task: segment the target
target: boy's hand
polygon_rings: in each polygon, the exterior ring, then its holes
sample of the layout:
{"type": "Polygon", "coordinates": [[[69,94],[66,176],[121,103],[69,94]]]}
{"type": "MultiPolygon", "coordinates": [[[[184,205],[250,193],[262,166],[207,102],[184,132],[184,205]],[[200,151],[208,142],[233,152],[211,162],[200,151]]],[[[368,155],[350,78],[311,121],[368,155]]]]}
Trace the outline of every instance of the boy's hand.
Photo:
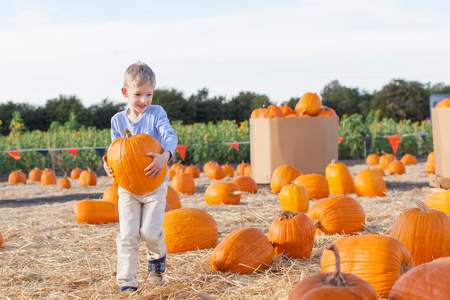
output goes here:
{"type": "Polygon", "coordinates": [[[103,161],[103,166],[105,171],[110,179],[114,179],[113,170],[107,163],[107,156],[105,155],[102,157],[103,161]]]}
{"type": "Polygon", "coordinates": [[[170,157],[170,153],[169,151],[165,151],[161,154],[157,153],[148,153],[147,156],[153,157],[153,161],[152,162],[149,166],[144,169],[145,175],[150,178],[152,177],[157,178],[161,172],[163,168],[167,163],[170,157]]]}

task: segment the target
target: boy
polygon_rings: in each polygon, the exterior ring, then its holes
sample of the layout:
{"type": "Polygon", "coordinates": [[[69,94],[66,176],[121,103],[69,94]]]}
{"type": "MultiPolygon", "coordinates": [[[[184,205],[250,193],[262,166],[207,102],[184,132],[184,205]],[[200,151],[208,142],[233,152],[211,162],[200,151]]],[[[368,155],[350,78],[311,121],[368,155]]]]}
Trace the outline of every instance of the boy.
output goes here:
{"type": "MultiPolygon", "coordinates": [[[[164,241],[162,229],[166,200],[168,175],[163,182],[154,192],[141,196],[135,195],[119,187],[119,215],[120,231],[116,239],[118,252],[117,279],[122,291],[136,291],[139,285],[137,279],[137,270],[139,239],[142,238],[147,248],[147,257],[149,262],[148,273],[155,280],[160,281],[165,270],[165,261],[167,250],[164,241]]],[[[128,128],[133,135],[144,133],[151,135],[160,142],[164,150],[162,154],[156,153],[148,153],[147,155],[153,157],[152,163],[142,171],[149,177],[158,177],[162,169],[171,159],[178,142],[177,137],[170,125],[166,112],[161,106],[151,105],[156,82],[154,73],[150,67],[144,63],[138,62],[129,66],[126,71],[122,91],[123,96],[128,99],[129,107],[113,116],[111,120],[111,135],[112,141],[124,135],[124,129],[128,128]]],[[[113,177],[112,169],[107,165],[107,159],[104,155],[104,168],[109,177],[113,177]]]]}

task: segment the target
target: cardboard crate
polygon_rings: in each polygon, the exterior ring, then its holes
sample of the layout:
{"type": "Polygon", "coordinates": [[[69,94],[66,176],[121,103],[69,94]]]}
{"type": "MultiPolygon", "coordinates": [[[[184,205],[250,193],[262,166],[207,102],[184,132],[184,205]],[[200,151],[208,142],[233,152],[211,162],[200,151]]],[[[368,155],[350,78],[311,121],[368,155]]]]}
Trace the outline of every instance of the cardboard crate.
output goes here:
{"type": "Polygon", "coordinates": [[[435,174],[430,174],[430,186],[447,189],[450,188],[450,108],[432,108],[432,117],[433,139],[435,162],[435,174]]]}
{"type": "Polygon", "coordinates": [[[338,133],[339,117],[304,117],[302,118],[260,118],[250,119],[250,137],[252,177],[257,183],[264,184],[270,183],[270,179],[273,172],[277,167],[287,164],[299,170],[304,174],[316,173],[323,174],[328,164],[334,159],[338,159],[338,133]]]}

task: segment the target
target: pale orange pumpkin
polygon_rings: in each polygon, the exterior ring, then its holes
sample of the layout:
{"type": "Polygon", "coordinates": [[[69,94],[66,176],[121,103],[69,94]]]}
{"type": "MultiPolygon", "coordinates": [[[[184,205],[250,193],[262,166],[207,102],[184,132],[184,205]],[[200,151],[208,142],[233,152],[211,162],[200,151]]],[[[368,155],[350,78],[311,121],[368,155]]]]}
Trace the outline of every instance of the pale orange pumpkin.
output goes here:
{"type": "Polygon", "coordinates": [[[191,174],[186,173],[182,170],[181,169],[180,173],[175,175],[172,180],[171,185],[174,190],[180,195],[181,194],[193,195],[195,192],[195,183],[194,179],[191,174]]]}
{"type": "Polygon", "coordinates": [[[369,169],[375,171],[379,173],[380,175],[385,176],[385,170],[378,167],[376,167],[370,166],[369,169]]]}
{"type": "Polygon", "coordinates": [[[172,170],[169,170],[167,173],[167,174],[169,177],[168,181],[172,181],[173,177],[177,174],[176,171],[172,170]]]}
{"type": "Polygon", "coordinates": [[[417,160],[416,157],[410,154],[405,154],[401,159],[401,160],[404,164],[405,166],[409,165],[413,165],[417,164],[417,160]]]}
{"type": "Polygon", "coordinates": [[[380,157],[378,154],[369,154],[366,159],[366,165],[373,166],[379,165],[380,157]]]}
{"type": "Polygon", "coordinates": [[[251,165],[247,166],[246,166],[244,170],[244,176],[251,177],[251,165]]]}
{"type": "Polygon", "coordinates": [[[41,184],[44,186],[48,185],[52,185],[57,184],[56,174],[55,174],[54,170],[46,168],[46,169],[43,170],[41,177],[41,184]]]}
{"type": "Polygon", "coordinates": [[[312,116],[314,116],[318,114],[319,113],[322,106],[322,101],[318,95],[314,93],[305,93],[299,100],[295,107],[295,114],[300,115],[303,110],[306,110],[306,113],[312,116]]]}
{"type": "Polygon", "coordinates": [[[58,188],[61,189],[70,189],[71,187],[71,183],[69,179],[65,176],[59,180],[58,184],[58,188]]]}
{"type": "Polygon", "coordinates": [[[318,201],[309,208],[308,215],[314,223],[316,227],[316,234],[354,234],[363,230],[364,230],[365,220],[365,213],[361,205],[354,199],[348,196],[335,196],[333,197],[325,198],[318,201]]]}
{"type": "Polygon", "coordinates": [[[221,181],[217,181],[209,185],[206,190],[204,195],[206,203],[209,205],[218,205],[222,204],[233,205],[238,204],[240,201],[242,193],[238,185],[232,182],[221,181]]]}
{"type": "Polygon", "coordinates": [[[275,257],[282,253],[288,257],[297,258],[309,258],[314,245],[314,227],[310,218],[302,212],[293,212],[285,210],[276,218],[272,222],[269,228],[268,237],[274,248],[274,255],[275,257]]]}
{"type": "Polygon", "coordinates": [[[79,182],[80,186],[86,187],[87,186],[96,186],[97,184],[97,174],[89,169],[81,172],[79,179],[79,182]]]}
{"type": "Polygon", "coordinates": [[[446,190],[448,191],[439,192],[428,195],[425,201],[426,206],[431,209],[438,210],[443,212],[447,215],[450,215],[450,190],[446,190]]]}
{"type": "Polygon", "coordinates": [[[115,203],[107,201],[97,200],[83,200],[76,203],[73,209],[76,221],[79,224],[83,223],[94,224],[104,224],[113,222],[117,222],[119,219],[118,207],[115,203]]]}
{"type": "Polygon", "coordinates": [[[208,168],[207,173],[208,179],[213,180],[220,180],[224,178],[225,178],[226,175],[224,170],[218,163],[214,163],[216,164],[213,164],[208,168]]]}
{"type": "MultiPolygon", "coordinates": [[[[340,238],[334,241],[340,255],[341,264],[341,271],[351,273],[370,283],[379,297],[386,298],[389,294],[393,285],[400,277],[414,266],[412,255],[404,245],[396,239],[391,237],[379,234],[365,234],[340,238]]],[[[321,267],[323,272],[333,272],[336,267],[336,261],[334,253],[329,250],[324,250],[321,259],[321,267]]]]}
{"type": "Polygon", "coordinates": [[[170,186],[167,186],[166,202],[169,204],[171,210],[179,209],[182,207],[180,199],[177,192],[170,186]]]}
{"type": "Polygon", "coordinates": [[[211,262],[213,270],[218,271],[235,273],[248,274],[256,273],[268,268],[271,265],[273,257],[273,246],[265,235],[258,228],[241,228],[234,231],[215,247],[211,256],[211,262]]]}
{"type": "Polygon", "coordinates": [[[118,193],[118,186],[110,186],[106,188],[102,196],[102,200],[112,202],[118,205],[119,196],[118,193]]]}
{"type": "Polygon", "coordinates": [[[443,212],[436,210],[431,210],[421,201],[414,202],[418,208],[411,208],[404,211],[397,217],[393,224],[390,236],[397,239],[404,244],[412,255],[416,266],[433,260],[434,259],[445,256],[450,256],[450,218],[443,212]]]}
{"type": "Polygon", "coordinates": [[[393,161],[389,163],[388,167],[388,171],[390,175],[396,174],[401,175],[401,174],[405,174],[406,170],[404,163],[401,161],[393,161]]]}
{"type": "Polygon", "coordinates": [[[276,194],[278,194],[284,186],[292,183],[298,176],[302,175],[301,171],[296,169],[289,165],[283,165],[278,167],[277,167],[272,174],[270,182],[270,187],[272,191],[276,194]]]}
{"type": "Polygon", "coordinates": [[[40,181],[42,174],[42,170],[39,168],[36,167],[31,170],[30,171],[28,175],[28,179],[33,182],[40,182],[40,181]]]}
{"type": "Polygon", "coordinates": [[[70,176],[71,179],[79,179],[79,177],[81,173],[83,170],[77,167],[74,169],[72,169],[70,176]]]}
{"type": "Polygon", "coordinates": [[[388,168],[389,163],[397,160],[395,156],[392,154],[388,154],[384,153],[380,158],[379,163],[379,167],[385,170],[389,169],[388,168]]]}
{"type": "Polygon", "coordinates": [[[200,174],[200,169],[194,165],[190,164],[192,165],[187,166],[185,170],[185,173],[192,175],[193,178],[196,179],[194,178],[199,178],[200,174]]]}
{"type": "Polygon", "coordinates": [[[284,211],[286,210],[290,211],[307,212],[309,207],[309,197],[308,192],[305,187],[298,185],[290,184],[283,187],[280,192],[279,195],[281,209],[284,211]]]}
{"type": "Polygon", "coordinates": [[[181,169],[185,171],[186,167],[187,166],[185,166],[180,163],[175,163],[170,166],[169,170],[171,170],[175,171],[176,174],[180,173],[180,171],[181,169]]]}
{"type": "Polygon", "coordinates": [[[203,165],[203,173],[207,174],[207,172],[210,166],[212,165],[219,164],[215,161],[209,161],[203,165]]]}
{"type": "Polygon", "coordinates": [[[231,178],[234,177],[234,170],[232,166],[228,165],[228,162],[227,164],[220,166],[224,169],[225,173],[225,176],[227,176],[231,178]]]}
{"type": "Polygon", "coordinates": [[[354,182],[353,178],[348,168],[345,164],[341,162],[337,162],[336,160],[332,160],[332,162],[326,167],[325,171],[325,175],[328,181],[329,186],[330,194],[337,195],[345,195],[355,193],[355,189],[354,182]]]}
{"type": "Polygon", "coordinates": [[[166,178],[167,170],[167,165],[165,165],[157,177],[149,177],[145,175],[144,169],[148,167],[153,161],[153,157],[146,155],[149,153],[163,153],[163,148],[157,139],[147,134],[138,134],[133,136],[129,130],[125,129],[123,138],[119,138],[112,142],[108,148],[107,157],[107,164],[113,169],[114,177],[117,182],[121,187],[130,192],[137,195],[144,195],[154,191],[159,187],[166,178]]]}
{"type": "Polygon", "coordinates": [[[20,184],[18,183],[26,184],[27,182],[27,178],[25,174],[20,170],[15,170],[10,173],[8,177],[8,183],[13,184],[20,184]]]}
{"type": "Polygon", "coordinates": [[[188,251],[195,251],[199,249],[211,248],[216,246],[218,235],[217,224],[213,217],[208,213],[196,208],[181,208],[179,209],[171,210],[165,213],[162,228],[164,235],[164,240],[168,253],[176,253],[188,251]]]}
{"type": "Polygon", "coordinates": [[[382,175],[378,172],[373,170],[364,170],[359,172],[355,177],[354,182],[356,193],[359,197],[375,197],[377,196],[382,197],[386,195],[386,185],[382,175]]]}
{"type": "Polygon", "coordinates": [[[243,162],[237,166],[236,171],[237,175],[244,175],[244,171],[245,167],[249,165],[248,163],[243,162]]]}
{"type": "Polygon", "coordinates": [[[313,174],[307,174],[301,175],[296,178],[293,183],[296,185],[304,186],[308,192],[309,199],[318,199],[325,198],[329,196],[329,188],[328,181],[324,175],[320,174],[316,174],[312,173],[313,174]]]}
{"type": "Polygon", "coordinates": [[[232,180],[232,182],[239,186],[240,190],[244,192],[247,192],[251,194],[256,193],[258,190],[258,186],[254,180],[250,177],[244,176],[239,176],[232,180]]]}
{"type": "Polygon", "coordinates": [[[435,172],[435,161],[433,160],[429,160],[431,161],[427,161],[425,165],[425,172],[428,174],[434,174],[435,172]]]}

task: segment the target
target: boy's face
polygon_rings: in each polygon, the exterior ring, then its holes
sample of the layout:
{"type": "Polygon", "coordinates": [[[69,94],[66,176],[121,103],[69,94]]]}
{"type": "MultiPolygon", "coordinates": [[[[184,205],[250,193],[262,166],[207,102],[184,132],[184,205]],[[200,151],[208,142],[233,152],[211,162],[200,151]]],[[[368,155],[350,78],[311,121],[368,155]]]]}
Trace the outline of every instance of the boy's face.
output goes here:
{"type": "Polygon", "coordinates": [[[122,88],[122,92],[123,96],[127,98],[131,108],[137,113],[143,113],[152,103],[153,94],[155,87],[154,85],[145,84],[138,86],[125,88],[125,87],[122,88]]]}

